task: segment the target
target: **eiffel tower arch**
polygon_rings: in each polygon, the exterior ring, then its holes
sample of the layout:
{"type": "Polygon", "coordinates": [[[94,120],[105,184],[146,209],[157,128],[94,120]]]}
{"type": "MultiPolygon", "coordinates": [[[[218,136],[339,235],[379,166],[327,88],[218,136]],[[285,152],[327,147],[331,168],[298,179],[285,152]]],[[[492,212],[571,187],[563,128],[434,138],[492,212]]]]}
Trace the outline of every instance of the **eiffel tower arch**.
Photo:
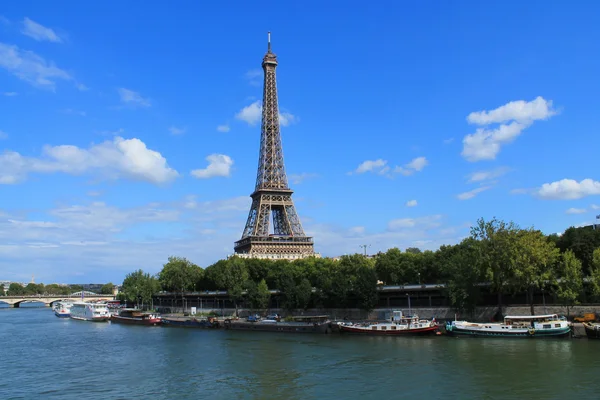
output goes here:
{"type": "Polygon", "coordinates": [[[264,73],[262,117],[259,159],[255,189],[251,196],[252,202],[246,224],[240,240],[236,241],[234,247],[235,255],[253,258],[296,259],[312,256],[320,256],[314,252],[313,238],[306,236],[292,200],[293,191],[289,188],[284,163],[280,131],[276,77],[275,70],[278,64],[276,55],[272,52],[269,32],[268,50],[263,58],[262,65],[264,73]]]}

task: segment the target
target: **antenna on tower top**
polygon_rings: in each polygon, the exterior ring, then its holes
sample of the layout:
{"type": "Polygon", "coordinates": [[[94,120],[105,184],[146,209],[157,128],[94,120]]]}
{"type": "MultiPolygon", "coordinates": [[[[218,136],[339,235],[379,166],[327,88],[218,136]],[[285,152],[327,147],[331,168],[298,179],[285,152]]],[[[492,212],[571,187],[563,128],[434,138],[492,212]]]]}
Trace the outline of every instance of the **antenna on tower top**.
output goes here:
{"type": "Polygon", "coordinates": [[[269,30],[268,35],[268,51],[270,54],[271,50],[271,33],[269,30]]]}

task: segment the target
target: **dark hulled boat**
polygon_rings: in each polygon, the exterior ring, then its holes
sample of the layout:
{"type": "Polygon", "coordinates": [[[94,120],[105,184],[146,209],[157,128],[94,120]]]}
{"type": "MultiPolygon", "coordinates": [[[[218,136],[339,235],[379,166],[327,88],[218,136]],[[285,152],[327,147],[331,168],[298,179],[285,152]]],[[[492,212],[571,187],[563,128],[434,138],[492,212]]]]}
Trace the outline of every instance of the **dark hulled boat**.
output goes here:
{"type": "Polygon", "coordinates": [[[183,317],[162,317],[162,323],[164,326],[175,327],[191,328],[210,329],[214,329],[219,328],[219,324],[217,320],[213,318],[205,318],[183,317]]]}
{"type": "Polygon", "coordinates": [[[587,322],[583,323],[585,329],[586,335],[588,339],[600,339],[600,324],[598,323],[587,322]]]}
{"type": "Polygon", "coordinates": [[[127,324],[139,325],[154,326],[161,324],[161,317],[155,314],[144,312],[140,310],[136,309],[121,309],[118,314],[112,314],[110,320],[111,322],[127,324]]]}
{"type": "Polygon", "coordinates": [[[280,321],[273,319],[266,319],[253,321],[231,320],[226,320],[224,324],[225,329],[234,330],[273,332],[302,333],[331,333],[334,328],[328,316],[303,316],[301,317],[293,317],[293,321],[280,321]]]}

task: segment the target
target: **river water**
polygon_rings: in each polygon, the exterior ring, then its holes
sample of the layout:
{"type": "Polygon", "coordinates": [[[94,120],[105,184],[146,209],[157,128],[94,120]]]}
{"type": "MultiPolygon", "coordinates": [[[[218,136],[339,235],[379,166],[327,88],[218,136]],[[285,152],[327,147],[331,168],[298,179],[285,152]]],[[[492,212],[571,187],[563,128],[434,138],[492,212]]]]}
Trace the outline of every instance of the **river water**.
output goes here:
{"type": "Polygon", "coordinates": [[[583,339],[541,340],[431,337],[397,338],[331,335],[217,331],[153,327],[126,326],[108,323],[93,323],[56,318],[49,308],[33,309],[0,309],[0,399],[292,399],[416,398],[421,399],[530,399],[599,398],[600,342],[583,339]]]}

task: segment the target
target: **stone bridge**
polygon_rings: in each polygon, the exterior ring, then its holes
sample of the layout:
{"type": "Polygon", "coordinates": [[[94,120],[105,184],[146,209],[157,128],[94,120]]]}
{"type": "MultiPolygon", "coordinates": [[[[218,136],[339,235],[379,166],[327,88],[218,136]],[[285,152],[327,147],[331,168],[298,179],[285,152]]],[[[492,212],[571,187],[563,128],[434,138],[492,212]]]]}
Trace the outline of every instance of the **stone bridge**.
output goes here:
{"type": "MultiPolygon", "coordinates": [[[[0,296],[0,303],[5,303],[12,307],[18,308],[22,302],[40,302],[50,307],[52,306],[54,302],[63,300],[74,301],[81,301],[82,297],[81,292],[77,292],[70,295],[32,295],[10,296],[0,296]]],[[[113,295],[98,294],[91,292],[84,292],[84,301],[103,301],[115,300],[113,295]]]]}

